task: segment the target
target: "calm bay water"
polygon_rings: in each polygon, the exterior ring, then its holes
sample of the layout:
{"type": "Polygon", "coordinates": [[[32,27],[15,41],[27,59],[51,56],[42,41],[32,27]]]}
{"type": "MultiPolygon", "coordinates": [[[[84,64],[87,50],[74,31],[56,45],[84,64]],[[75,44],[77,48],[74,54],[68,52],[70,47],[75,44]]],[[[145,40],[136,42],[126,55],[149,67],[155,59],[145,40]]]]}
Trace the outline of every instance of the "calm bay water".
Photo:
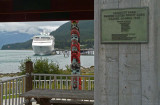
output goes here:
{"type": "MultiPolygon", "coordinates": [[[[40,59],[41,57],[44,58],[48,58],[49,61],[51,61],[51,60],[56,63],[59,64],[60,68],[65,69],[66,64],[67,65],[70,65],[71,63],[70,56],[66,58],[62,55],[57,55],[41,56],[35,56],[33,51],[29,50],[0,50],[0,73],[12,73],[19,72],[18,66],[20,66],[20,61],[24,60],[25,58],[29,57],[34,61],[36,59],[40,59]]],[[[81,66],[86,67],[94,66],[94,56],[81,56],[81,66]]]]}

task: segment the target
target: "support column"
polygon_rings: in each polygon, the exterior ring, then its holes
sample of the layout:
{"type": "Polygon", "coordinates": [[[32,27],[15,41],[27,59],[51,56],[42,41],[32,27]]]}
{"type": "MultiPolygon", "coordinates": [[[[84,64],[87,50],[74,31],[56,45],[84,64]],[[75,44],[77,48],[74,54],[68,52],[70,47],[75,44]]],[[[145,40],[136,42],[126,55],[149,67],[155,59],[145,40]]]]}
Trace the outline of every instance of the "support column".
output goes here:
{"type": "Polygon", "coordinates": [[[94,100],[95,98],[94,104],[97,105],[160,105],[160,78],[159,80],[160,74],[160,46],[159,48],[160,42],[160,11],[160,1],[158,0],[94,0],[94,36],[95,42],[94,40],[95,54],[95,93],[94,100]],[[101,44],[101,31],[102,27],[101,22],[101,9],[111,9],[134,8],[142,8],[147,6],[149,10],[149,18],[148,22],[149,28],[148,30],[149,34],[148,39],[149,39],[148,43],[126,44],[122,43],[116,44],[101,44]]]}

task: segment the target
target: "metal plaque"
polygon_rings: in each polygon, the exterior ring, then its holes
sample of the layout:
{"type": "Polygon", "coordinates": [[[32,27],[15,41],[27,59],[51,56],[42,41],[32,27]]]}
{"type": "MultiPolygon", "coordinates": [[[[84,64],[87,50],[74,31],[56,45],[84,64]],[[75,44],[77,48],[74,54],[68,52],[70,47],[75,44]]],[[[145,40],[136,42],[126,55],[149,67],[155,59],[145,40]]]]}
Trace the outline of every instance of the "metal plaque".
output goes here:
{"type": "Polygon", "coordinates": [[[104,43],[144,43],[148,42],[148,8],[127,8],[125,9],[117,9],[105,10],[101,10],[101,42],[104,43]]]}

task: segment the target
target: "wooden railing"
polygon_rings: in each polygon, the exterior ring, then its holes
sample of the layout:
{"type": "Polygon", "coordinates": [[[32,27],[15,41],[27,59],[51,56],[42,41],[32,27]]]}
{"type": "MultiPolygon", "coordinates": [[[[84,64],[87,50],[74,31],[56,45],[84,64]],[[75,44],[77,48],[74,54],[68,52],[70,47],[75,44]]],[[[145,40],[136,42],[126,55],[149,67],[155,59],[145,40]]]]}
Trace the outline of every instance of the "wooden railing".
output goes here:
{"type": "Polygon", "coordinates": [[[77,76],[73,75],[64,75],[48,74],[32,74],[33,78],[34,76],[33,83],[33,88],[48,89],[71,89],[71,82],[73,77],[76,77],[81,78],[81,84],[82,90],[94,90],[94,75],[75,75],[77,76]]]}
{"type": "MultiPolygon", "coordinates": [[[[25,100],[24,99],[19,97],[19,95],[25,92],[26,92],[26,81],[27,75],[22,75],[24,76],[21,76],[10,79],[3,81],[0,82],[0,105],[21,105],[23,104],[25,100]]],[[[47,74],[32,74],[32,79],[33,77],[32,83],[33,89],[71,89],[71,81],[72,77],[75,77],[75,75],[65,75],[47,74]]],[[[81,83],[82,90],[94,90],[94,76],[92,75],[78,75],[77,77],[81,78],[81,83]]]]}
{"type": "Polygon", "coordinates": [[[81,86],[82,90],[94,90],[94,75],[68,75],[50,74],[33,74],[32,72],[33,70],[32,63],[26,63],[26,75],[24,75],[12,78],[12,79],[5,80],[0,82],[0,105],[22,105],[25,103],[25,99],[24,98],[20,98],[19,95],[30,90],[35,89],[71,89],[72,77],[77,78],[77,80],[79,80],[78,78],[81,78],[81,86]]]}
{"type": "Polygon", "coordinates": [[[24,99],[19,97],[19,95],[25,92],[26,88],[25,89],[26,85],[25,87],[26,83],[26,75],[22,75],[24,76],[21,76],[10,79],[3,81],[0,82],[0,105],[20,105],[24,103],[24,99]]]}

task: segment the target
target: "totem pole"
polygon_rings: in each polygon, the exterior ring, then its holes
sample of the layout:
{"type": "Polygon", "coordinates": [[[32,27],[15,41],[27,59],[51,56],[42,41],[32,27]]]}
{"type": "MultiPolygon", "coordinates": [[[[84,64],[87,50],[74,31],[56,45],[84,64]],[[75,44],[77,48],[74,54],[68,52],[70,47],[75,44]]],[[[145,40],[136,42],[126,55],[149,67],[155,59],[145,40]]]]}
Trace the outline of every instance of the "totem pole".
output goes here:
{"type": "Polygon", "coordinates": [[[72,74],[76,76],[74,77],[72,77],[72,89],[77,90],[75,89],[79,90],[77,89],[81,90],[81,78],[75,75],[80,75],[80,43],[79,45],[80,41],[80,36],[78,24],[79,21],[77,20],[72,20],[71,23],[71,66],[72,74]]]}

